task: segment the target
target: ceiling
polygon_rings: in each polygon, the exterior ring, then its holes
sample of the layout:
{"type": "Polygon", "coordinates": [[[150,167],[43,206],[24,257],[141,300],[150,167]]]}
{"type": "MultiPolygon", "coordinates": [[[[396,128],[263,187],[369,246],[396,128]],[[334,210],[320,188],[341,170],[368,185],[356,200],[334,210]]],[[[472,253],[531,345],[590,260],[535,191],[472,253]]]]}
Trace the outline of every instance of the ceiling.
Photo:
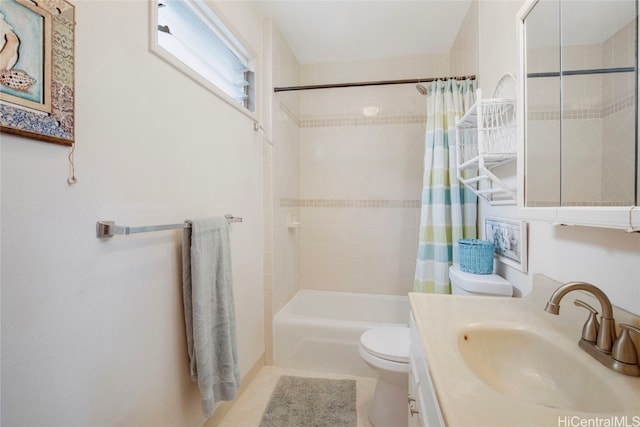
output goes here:
{"type": "Polygon", "coordinates": [[[448,53],[464,19],[471,0],[364,0],[352,1],[314,0],[297,0],[263,1],[259,0],[253,2],[262,15],[271,17],[301,64],[352,61],[419,55],[448,53]]]}

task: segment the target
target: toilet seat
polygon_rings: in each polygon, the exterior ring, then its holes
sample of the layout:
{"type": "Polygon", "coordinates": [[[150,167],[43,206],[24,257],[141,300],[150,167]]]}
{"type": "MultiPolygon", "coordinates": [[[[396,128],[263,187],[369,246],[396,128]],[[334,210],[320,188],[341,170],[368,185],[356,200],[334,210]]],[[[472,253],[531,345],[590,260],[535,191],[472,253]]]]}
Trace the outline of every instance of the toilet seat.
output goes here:
{"type": "Polygon", "coordinates": [[[363,351],[376,358],[391,362],[405,364],[409,364],[409,344],[410,340],[408,327],[378,327],[365,331],[360,338],[360,347],[363,351]]]}

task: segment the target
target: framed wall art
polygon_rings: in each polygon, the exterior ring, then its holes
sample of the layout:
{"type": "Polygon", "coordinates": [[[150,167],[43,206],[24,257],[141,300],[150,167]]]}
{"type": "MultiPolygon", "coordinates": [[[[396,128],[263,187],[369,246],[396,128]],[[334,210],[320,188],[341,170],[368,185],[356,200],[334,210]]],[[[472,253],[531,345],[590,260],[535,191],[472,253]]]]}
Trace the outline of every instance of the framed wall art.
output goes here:
{"type": "Polygon", "coordinates": [[[485,218],[485,239],[494,243],[494,256],[500,261],[525,273],[527,272],[527,261],[528,231],[526,222],[492,218],[485,218]]]}
{"type": "Polygon", "coordinates": [[[75,111],[74,80],[74,57],[75,13],[73,5],[64,0],[1,0],[0,5],[0,132],[14,134],[38,140],[71,146],[74,142],[74,115],[75,111]]]}

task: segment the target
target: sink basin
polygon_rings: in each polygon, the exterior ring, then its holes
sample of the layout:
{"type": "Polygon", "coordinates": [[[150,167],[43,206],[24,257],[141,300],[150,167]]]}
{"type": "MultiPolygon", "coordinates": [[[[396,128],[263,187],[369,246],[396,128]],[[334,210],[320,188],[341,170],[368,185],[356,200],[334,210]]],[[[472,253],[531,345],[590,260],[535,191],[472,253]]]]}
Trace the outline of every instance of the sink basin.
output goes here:
{"type": "Polygon", "coordinates": [[[479,324],[462,328],[457,338],[458,349],[467,367],[485,384],[500,394],[540,406],[573,411],[606,413],[624,410],[624,405],[616,396],[615,390],[601,377],[593,374],[593,365],[589,365],[581,358],[576,356],[577,351],[570,352],[550,338],[525,327],[500,327],[479,324]]]}

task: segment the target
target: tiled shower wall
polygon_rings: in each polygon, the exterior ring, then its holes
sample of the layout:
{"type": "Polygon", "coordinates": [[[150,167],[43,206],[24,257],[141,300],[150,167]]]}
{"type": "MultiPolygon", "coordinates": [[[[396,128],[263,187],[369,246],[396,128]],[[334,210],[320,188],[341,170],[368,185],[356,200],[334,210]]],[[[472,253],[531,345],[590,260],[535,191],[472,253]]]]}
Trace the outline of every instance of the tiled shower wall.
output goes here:
{"type": "MultiPolygon", "coordinates": [[[[301,228],[287,230],[299,237],[300,281],[301,288],[384,294],[406,294],[412,287],[417,246],[422,178],[426,105],[426,98],[417,92],[414,84],[314,90],[299,93],[297,112],[293,107],[288,110],[289,118],[299,125],[299,158],[300,189],[298,197],[282,197],[279,202],[285,214],[291,212],[301,224],[301,228]],[[378,113],[367,117],[363,112],[367,106],[378,113]]],[[[449,76],[449,56],[441,55],[334,64],[300,65],[300,84],[315,84],[449,76]]],[[[289,104],[282,95],[277,95],[281,102],[289,104]]]]}

